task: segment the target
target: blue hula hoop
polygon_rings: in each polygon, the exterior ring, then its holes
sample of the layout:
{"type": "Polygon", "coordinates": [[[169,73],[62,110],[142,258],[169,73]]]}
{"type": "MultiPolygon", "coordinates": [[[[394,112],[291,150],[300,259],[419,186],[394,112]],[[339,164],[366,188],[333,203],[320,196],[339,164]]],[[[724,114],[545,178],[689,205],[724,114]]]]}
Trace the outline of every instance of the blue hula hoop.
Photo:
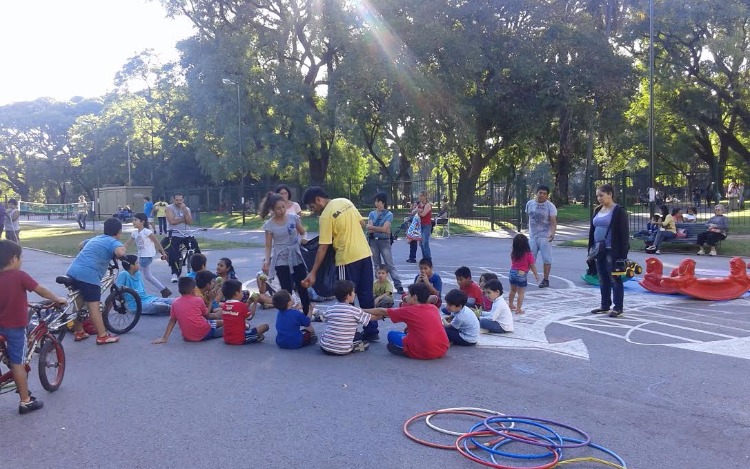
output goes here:
{"type": "MultiPolygon", "coordinates": [[[[509,439],[523,442],[532,445],[556,448],[576,448],[586,446],[591,442],[590,436],[583,431],[575,427],[557,422],[540,418],[519,416],[490,416],[485,419],[484,424],[487,429],[499,435],[509,439]],[[575,443],[569,440],[570,444],[565,443],[552,445],[531,439],[518,436],[512,434],[512,430],[507,428],[497,429],[492,426],[493,423],[513,423],[511,422],[526,423],[532,421],[536,423],[541,422],[547,424],[564,428],[579,434],[583,439],[579,440],[575,443]]],[[[556,431],[553,436],[558,434],[556,431]]],[[[566,441],[564,437],[562,441],[566,441]]]]}
{"type": "MultiPolygon", "coordinates": [[[[528,420],[517,420],[518,423],[523,423],[533,425],[548,431],[551,435],[548,437],[531,431],[518,428],[508,429],[506,431],[516,431],[549,441],[550,445],[543,445],[550,451],[540,454],[526,454],[502,452],[495,449],[497,447],[502,445],[497,444],[492,447],[487,446],[478,442],[474,437],[468,439],[476,446],[488,452],[492,455],[497,455],[517,459],[524,459],[528,460],[549,458],[554,456],[554,451],[557,450],[561,459],[562,457],[562,451],[557,448],[565,443],[563,438],[549,427],[539,423],[528,420]],[[555,443],[552,439],[553,436],[559,443],[555,443]]],[[[480,422],[472,427],[468,432],[471,433],[477,431],[479,427],[486,426],[484,422],[480,422]]],[[[504,439],[499,442],[505,444],[515,441],[508,438],[503,434],[504,439]]],[[[476,457],[477,456],[468,449],[466,440],[464,440],[464,446],[467,451],[476,457]]],[[[536,440],[523,439],[519,442],[527,443],[536,440]]],[[[493,462],[497,463],[493,457],[493,462]]]]}
{"type": "MultiPolygon", "coordinates": [[[[617,454],[613,451],[607,448],[597,444],[590,442],[585,445],[600,451],[614,458],[623,469],[627,469],[627,466],[624,460],[617,454]]],[[[573,438],[562,436],[561,439],[566,442],[573,443],[581,443],[584,441],[573,438]]],[[[504,439],[494,445],[492,449],[494,450],[512,441],[508,439],[504,439]]],[[[523,430],[524,433],[528,433],[541,438],[547,439],[547,437],[540,435],[535,435],[534,432],[523,430]]],[[[498,464],[494,457],[494,453],[490,453],[492,462],[498,464]]],[[[560,460],[562,463],[562,450],[558,449],[560,452],[560,460]]],[[[515,431],[519,431],[519,429],[514,429],[515,431]]]]}

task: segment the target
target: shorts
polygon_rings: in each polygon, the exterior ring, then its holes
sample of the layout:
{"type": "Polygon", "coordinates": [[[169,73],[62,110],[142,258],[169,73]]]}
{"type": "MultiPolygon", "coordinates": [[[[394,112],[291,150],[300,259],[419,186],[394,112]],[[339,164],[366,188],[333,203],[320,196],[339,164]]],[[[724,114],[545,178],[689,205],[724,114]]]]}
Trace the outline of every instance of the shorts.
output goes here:
{"type": "Polygon", "coordinates": [[[201,341],[204,341],[222,337],[223,335],[223,328],[217,326],[216,320],[207,320],[211,327],[211,328],[206,335],[201,341]]]}
{"type": "Polygon", "coordinates": [[[154,259],[153,257],[140,257],[139,259],[139,263],[141,267],[142,268],[146,268],[152,264],[154,259]]]}
{"type": "Polygon", "coordinates": [[[534,237],[529,237],[529,241],[532,254],[534,255],[535,261],[539,261],[539,256],[541,253],[542,264],[552,264],[552,257],[551,244],[548,237],[540,236],[536,236],[534,237]]]}
{"type": "Polygon", "coordinates": [[[12,365],[23,365],[25,356],[27,355],[27,342],[26,327],[21,328],[0,328],[0,335],[5,336],[5,341],[7,357],[12,365]]]}
{"type": "Polygon", "coordinates": [[[101,286],[97,284],[93,284],[81,281],[74,279],[72,286],[74,290],[78,290],[82,297],[85,302],[101,302],[101,286]]]}
{"type": "Polygon", "coordinates": [[[511,269],[509,273],[509,281],[510,285],[512,285],[523,288],[527,287],[527,281],[528,271],[524,271],[523,275],[519,274],[520,271],[516,269],[511,269]]]}
{"type": "Polygon", "coordinates": [[[256,328],[252,328],[250,329],[246,329],[245,334],[245,340],[244,342],[245,344],[258,342],[259,335],[256,328]]]}

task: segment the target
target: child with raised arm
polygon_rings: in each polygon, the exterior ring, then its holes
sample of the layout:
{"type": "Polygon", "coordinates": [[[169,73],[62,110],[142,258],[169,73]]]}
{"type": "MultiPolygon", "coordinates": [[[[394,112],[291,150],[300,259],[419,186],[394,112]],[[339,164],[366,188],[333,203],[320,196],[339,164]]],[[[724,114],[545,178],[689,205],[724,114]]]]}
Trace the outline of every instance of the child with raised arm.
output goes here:
{"type": "Polygon", "coordinates": [[[195,279],[187,277],[181,277],[178,281],[178,288],[181,296],[173,302],[170,314],[170,319],[163,336],[152,341],[153,344],[162,344],[167,343],[175,325],[179,325],[184,341],[198,342],[221,337],[223,333],[223,320],[208,320],[208,309],[202,299],[194,294],[196,286],[195,279]]]}
{"type": "Polygon", "coordinates": [[[151,271],[151,265],[158,250],[161,255],[161,260],[167,260],[167,253],[153,232],[149,227],[148,216],[144,213],[135,213],[133,221],[133,225],[135,229],[125,244],[126,249],[134,242],[137,248],[140,268],[143,278],[148,281],[158,289],[163,298],[171,296],[172,292],[167,288],[155,277],[151,271]]]}
{"type": "Polygon", "coordinates": [[[455,289],[448,292],[445,298],[446,306],[451,315],[443,318],[445,330],[449,340],[453,345],[468,346],[476,345],[479,339],[480,326],[480,322],[475,312],[466,305],[467,301],[467,296],[464,292],[455,289]]]}
{"type": "Polygon", "coordinates": [[[27,328],[29,321],[28,313],[27,292],[32,291],[45,298],[62,305],[67,304],[67,299],[56,295],[36,281],[25,272],[21,270],[22,262],[22,249],[20,245],[10,240],[0,240],[0,284],[4,292],[0,296],[0,336],[4,337],[6,343],[7,355],[12,373],[20,399],[19,408],[19,413],[24,414],[43,408],[42,401],[37,400],[29,394],[27,375],[24,362],[27,340],[27,328]]]}
{"type": "Polygon", "coordinates": [[[511,266],[509,276],[510,289],[509,298],[509,303],[510,309],[518,314],[523,314],[522,305],[527,284],[527,276],[529,271],[533,272],[536,281],[539,281],[538,273],[535,265],[535,261],[530,246],[528,238],[524,235],[519,233],[514,237],[512,246],[511,259],[511,266]],[[517,300],[514,307],[514,299],[517,295],[517,300]]]}
{"type": "Polygon", "coordinates": [[[440,313],[435,305],[427,303],[431,293],[427,286],[423,283],[417,283],[408,287],[408,295],[400,308],[373,308],[365,311],[373,315],[387,315],[394,323],[405,322],[408,329],[403,332],[393,330],[388,333],[388,349],[391,353],[417,359],[433,359],[443,357],[449,348],[449,341],[441,320],[440,313]]]}
{"type": "Polygon", "coordinates": [[[376,271],[376,279],[373,285],[373,293],[375,297],[374,303],[375,307],[384,307],[386,308],[394,306],[393,291],[393,286],[388,278],[388,268],[381,264],[376,271]]]}
{"type": "Polygon", "coordinates": [[[264,333],[269,330],[268,324],[262,324],[252,328],[247,322],[254,316],[258,303],[251,298],[246,302],[242,302],[242,283],[235,279],[228,279],[223,282],[221,287],[223,295],[226,300],[221,307],[223,316],[224,334],[224,342],[231,345],[239,345],[258,342],[262,342],[264,338],[264,333]]]}
{"type": "MultiPolygon", "coordinates": [[[[433,264],[431,258],[422,258],[419,262],[420,273],[415,278],[414,283],[424,284],[430,293],[429,302],[440,308],[442,301],[442,280],[440,276],[433,271],[433,264]]],[[[402,301],[404,301],[408,294],[409,293],[402,295],[402,301]]]]}
{"type": "Polygon", "coordinates": [[[273,306],[278,309],[276,320],[276,327],[277,331],[276,342],[278,347],[286,349],[296,349],[317,343],[318,339],[312,326],[310,318],[300,311],[294,308],[292,297],[288,291],[281,289],[273,295],[273,306]]]}
{"type": "Polygon", "coordinates": [[[369,347],[369,342],[362,339],[362,333],[357,332],[358,325],[367,326],[371,320],[382,319],[385,315],[384,309],[378,314],[371,314],[353,305],[355,294],[355,288],[354,283],[348,280],[337,280],[332,287],[337,302],[322,314],[323,319],[326,323],[326,327],[321,337],[320,343],[322,351],[329,355],[344,355],[354,352],[366,351],[369,347]]]}
{"type": "Polygon", "coordinates": [[[480,325],[480,332],[499,333],[506,333],[513,332],[513,317],[510,309],[502,296],[503,292],[502,283],[498,280],[489,280],[485,285],[485,294],[493,301],[492,308],[489,312],[484,312],[480,313],[479,321],[480,325]]]}

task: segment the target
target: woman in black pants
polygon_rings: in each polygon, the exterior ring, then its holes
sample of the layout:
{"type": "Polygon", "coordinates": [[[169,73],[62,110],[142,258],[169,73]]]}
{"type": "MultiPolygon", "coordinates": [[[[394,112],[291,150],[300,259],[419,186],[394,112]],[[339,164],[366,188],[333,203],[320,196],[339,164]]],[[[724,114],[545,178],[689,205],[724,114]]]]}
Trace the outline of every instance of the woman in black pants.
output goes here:
{"type": "Polygon", "coordinates": [[[624,294],[623,275],[612,275],[625,265],[629,250],[629,234],[627,214],[625,208],[615,203],[613,198],[615,189],[609,184],[604,184],[597,189],[596,196],[600,205],[596,208],[590,227],[588,247],[591,248],[603,241],[606,249],[600,250],[595,260],[600,287],[601,301],[600,307],[591,311],[592,314],[598,314],[609,313],[609,317],[620,317],[623,313],[624,294]]]}

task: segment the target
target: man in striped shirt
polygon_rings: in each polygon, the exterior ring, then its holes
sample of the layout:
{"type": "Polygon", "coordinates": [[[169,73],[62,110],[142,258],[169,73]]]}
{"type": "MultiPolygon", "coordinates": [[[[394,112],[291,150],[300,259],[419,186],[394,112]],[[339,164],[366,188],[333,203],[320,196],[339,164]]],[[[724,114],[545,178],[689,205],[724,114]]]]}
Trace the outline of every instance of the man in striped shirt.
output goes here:
{"type": "Polygon", "coordinates": [[[362,333],[356,331],[359,325],[366,326],[373,320],[383,319],[386,314],[370,314],[353,305],[355,295],[354,293],[355,287],[354,283],[348,280],[337,280],[333,286],[333,293],[338,301],[322,315],[327,327],[320,338],[320,346],[324,353],[331,355],[344,355],[354,352],[366,351],[370,344],[362,338],[362,333]]]}

